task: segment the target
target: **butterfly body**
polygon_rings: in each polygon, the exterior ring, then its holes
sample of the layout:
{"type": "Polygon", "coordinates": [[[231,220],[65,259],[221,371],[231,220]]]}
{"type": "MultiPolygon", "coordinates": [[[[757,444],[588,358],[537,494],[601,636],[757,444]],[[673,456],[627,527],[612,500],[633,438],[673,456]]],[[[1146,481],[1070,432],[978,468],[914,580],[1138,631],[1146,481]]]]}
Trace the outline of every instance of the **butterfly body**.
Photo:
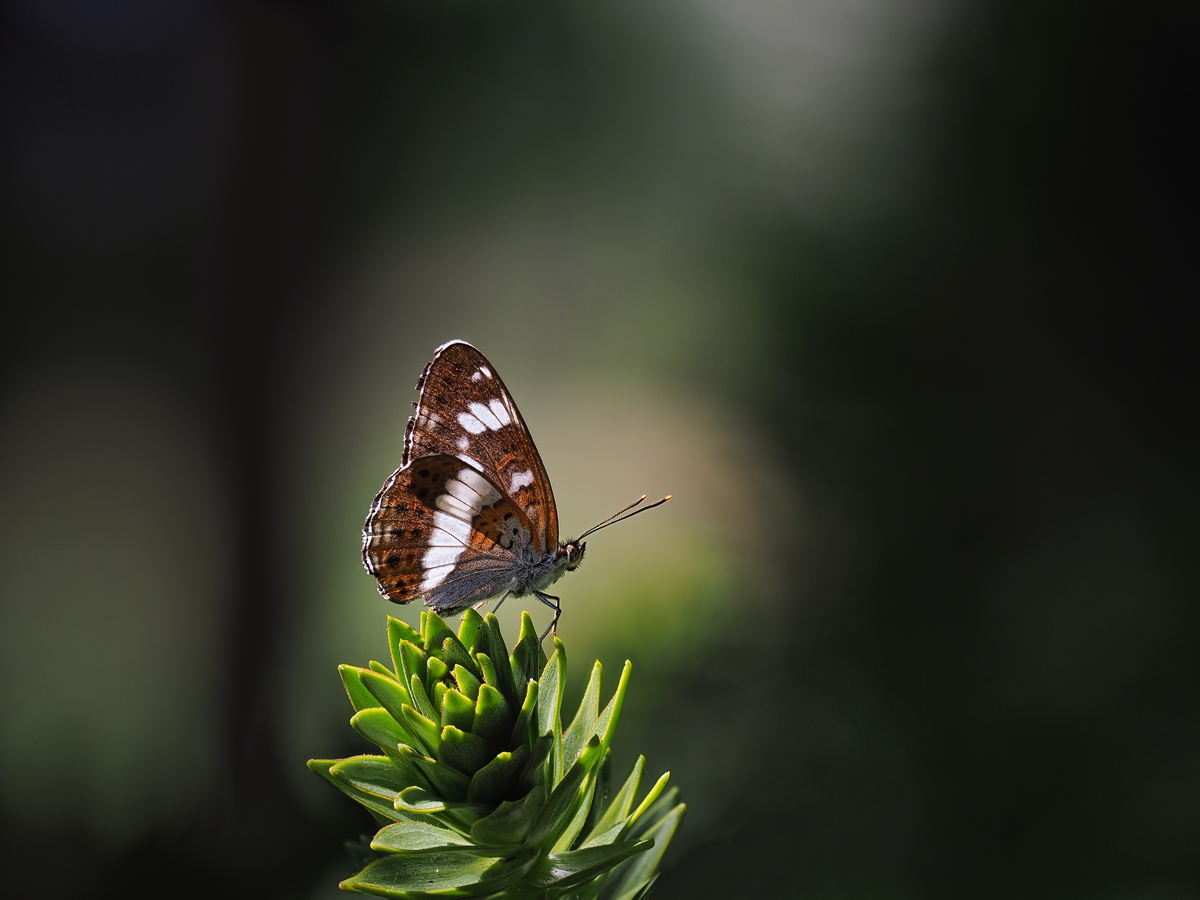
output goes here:
{"type": "Polygon", "coordinates": [[[551,486],[537,451],[512,398],[487,359],[469,343],[454,341],[439,347],[417,386],[420,396],[407,427],[402,465],[388,478],[372,504],[364,526],[362,560],[385,598],[403,604],[419,598],[440,614],[452,614],[495,597],[535,595],[559,614],[558,600],[543,592],[582,561],[585,544],[578,540],[558,541],[556,512],[551,486]]]}

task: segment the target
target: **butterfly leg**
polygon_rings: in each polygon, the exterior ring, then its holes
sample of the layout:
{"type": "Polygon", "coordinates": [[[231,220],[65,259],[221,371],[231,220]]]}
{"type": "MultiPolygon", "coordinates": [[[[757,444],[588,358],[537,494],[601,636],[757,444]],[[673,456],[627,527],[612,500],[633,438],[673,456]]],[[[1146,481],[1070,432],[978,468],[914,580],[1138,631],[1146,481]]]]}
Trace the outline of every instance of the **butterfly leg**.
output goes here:
{"type": "Polygon", "coordinates": [[[500,598],[496,603],[491,611],[493,615],[494,614],[499,611],[500,608],[503,603],[512,592],[507,590],[500,598]]]}
{"type": "MultiPolygon", "coordinates": [[[[512,592],[507,590],[500,598],[491,612],[493,613],[497,612],[502,604],[512,592]]],[[[473,608],[478,612],[481,608],[487,604],[492,598],[489,597],[476,603],[473,608]]]]}
{"type": "Polygon", "coordinates": [[[540,641],[544,641],[545,637],[552,632],[556,634],[556,627],[561,614],[560,598],[555,596],[546,594],[539,591],[534,594],[540,601],[554,610],[554,615],[551,624],[541,636],[540,641]]]}

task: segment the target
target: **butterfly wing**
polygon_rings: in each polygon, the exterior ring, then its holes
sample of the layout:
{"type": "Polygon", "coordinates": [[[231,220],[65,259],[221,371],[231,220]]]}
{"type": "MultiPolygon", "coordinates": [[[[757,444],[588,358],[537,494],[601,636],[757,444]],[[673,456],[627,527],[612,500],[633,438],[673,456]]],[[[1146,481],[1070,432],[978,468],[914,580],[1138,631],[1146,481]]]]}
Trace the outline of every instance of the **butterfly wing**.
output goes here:
{"type": "Polygon", "coordinates": [[[450,614],[505,591],[513,581],[520,554],[533,540],[532,527],[523,510],[477,467],[453,455],[435,454],[417,458],[392,474],[374,500],[365,524],[362,555],[365,567],[376,577],[381,595],[401,604],[420,597],[437,612],[450,614]]]}
{"type": "Polygon", "coordinates": [[[490,480],[514,501],[531,525],[535,548],[541,556],[558,549],[558,525],[551,485],[535,445],[505,385],[483,354],[465,341],[453,341],[438,348],[417,385],[420,395],[406,433],[403,463],[436,453],[475,461],[490,480]]]}

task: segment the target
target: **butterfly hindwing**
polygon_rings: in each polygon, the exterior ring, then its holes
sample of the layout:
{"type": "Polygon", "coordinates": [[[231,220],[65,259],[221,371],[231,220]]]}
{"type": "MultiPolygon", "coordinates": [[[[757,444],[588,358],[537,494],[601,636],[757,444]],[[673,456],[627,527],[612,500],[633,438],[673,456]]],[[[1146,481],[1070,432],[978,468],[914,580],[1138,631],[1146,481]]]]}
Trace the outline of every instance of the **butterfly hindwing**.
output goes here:
{"type": "Polygon", "coordinates": [[[511,498],[531,525],[534,546],[541,555],[554,551],[558,541],[557,517],[551,485],[539,455],[514,401],[500,378],[483,355],[469,343],[454,341],[439,347],[417,386],[421,395],[405,436],[404,464],[436,453],[474,461],[495,487],[511,498]]]}
{"type": "Polygon", "coordinates": [[[478,468],[459,458],[443,454],[418,457],[392,474],[376,497],[364,527],[363,562],[377,580],[381,595],[401,604],[420,597],[438,611],[454,612],[504,590],[514,571],[517,560],[532,540],[532,527],[523,510],[478,468]]]}

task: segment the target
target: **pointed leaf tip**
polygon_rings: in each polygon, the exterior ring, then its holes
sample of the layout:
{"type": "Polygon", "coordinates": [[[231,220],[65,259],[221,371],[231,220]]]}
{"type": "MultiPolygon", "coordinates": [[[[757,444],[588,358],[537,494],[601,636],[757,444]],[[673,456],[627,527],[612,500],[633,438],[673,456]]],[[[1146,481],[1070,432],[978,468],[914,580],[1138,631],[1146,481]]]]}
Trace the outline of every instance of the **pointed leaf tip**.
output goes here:
{"type": "Polygon", "coordinates": [[[422,645],[426,652],[441,649],[444,641],[447,637],[454,637],[454,632],[436,612],[429,611],[424,621],[424,626],[422,630],[422,645]]]}
{"type": "Polygon", "coordinates": [[[473,733],[484,740],[488,746],[497,749],[507,745],[511,737],[515,718],[510,707],[501,692],[486,684],[480,687],[478,702],[476,703],[473,733]]]}
{"type": "Polygon", "coordinates": [[[628,823],[630,827],[635,824],[638,820],[650,807],[658,797],[663,790],[670,778],[670,772],[668,771],[662,775],[651,789],[638,807],[629,818],[628,823]]]}
{"type": "Polygon", "coordinates": [[[531,680],[527,683],[525,699],[518,713],[510,741],[511,746],[527,745],[531,739],[530,728],[536,710],[539,685],[537,681],[531,680]]]}
{"type": "Polygon", "coordinates": [[[362,668],[346,665],[340,665],[339,671],[345,690],[353,708],[356,712],[375,707],[379,707],[380,703],[362,682],[362,674],[370,671],[362,668]]]}
{"type": "Polygon", "coordinates": [[[472,648],[483,620],[476,610],[469,608],[462,614],[458,636],[460,642],[469,652],[472,648]]]}
{"type": "Polygon", "coordinates": [[[600,736],[603,748],[608,749],[611,745],[631,674],[632,668],[632,663],[626,659],[617,688],[609,702],[597,718],[595,732],[600,736]]]}
{"type": "Polygon", "coordinates": [[[538,735],[557,734],[561,733],[560,709],[566,678],[566,660],[565,653],[557,649],[546,664],[539,681],[539,689],[537,715],[538,735]]]}
{"type": "Polygon", "coordinates": [[[389,678],[394,681],[397,681],[397,676],[383,664],[375,660],[369,662],[369,667],[371,671],[389,678]]]}
{"type": "Polygon", "coordinates": [[[441,705],[441,718],[439,723],[443,726],[452,725],[466,732],[470,732],[473,726],[475,714],[475,703],[459,690],[449,689],[443,695],[441,705]]]}
{"type": "Polygon", "coordinates": [[[407,685],[409,677],[404,672],[401,648],[401,644],[406,641],[411,642],[415,639],[419,640],[419,635],[406,623],[389,615],[388,620],[387,634],[390,653],[397,680],[407,685]]]}
{"type": "Polygon", "coordinates": [[[522,612],[522,623],[520,636],[509,657],[511,671],[516,690],[519,695],[529,681],[537,679],[543,666],[537,633],[527,610],[522,612]]]}
{"type": "MultiPolygon", "coordinates": [[[[427,662],[427,673],[423,680],[427,691],[427,696],[431,704],[431,711],[435,713],[434,718],[440,710],[441,702],[441,695],[447,687],[441,683],[450,670],[443,661],[431,655],[427,662]]],[[[429,711],[424,714],[429,715],[429,711]]]]}
{"type": "Polygon", "coordinates": [[[401,710],[405,705],[412,705],[409,693],[402,685],[392,679],[374,672],[364,671],[360,675],[362,685],[368,690],[375,700],[375,706],[384,708],[397,722],[403,722],[401,710]]]}
{"type": "Polygon", "coordinates": [[[396,756],[398,744],[412,741],[410,730],[394,719],[385,709],[377,707],[358,712],[350,720],[351,727],[369,741],[375,744],[389,756],[396,756]]]}
{"type": "Polygon", "coordinates": [[[518,644],[527,638],[531,638],[536,641],[538,634],[528,610],[522,610],[520,631],[518,639],[518,644]]]}
{"type": "Polygon", "coordinates": [[[574,719],[563,734],[563,766],[566,770],[577,760],[584,747],[592,737],[596,730],[602,670],[601,662],[595,661],[584,696],[574,719]]]}
{"type": "Polygon", "coordinates": [[[493,685],[502,692],[511,705],[516,708],[522,698],[516,696],[516,688],[509,659],[509,655],[498,620],[492,612],[485,617],[477,639],[478,651],[486,654],[493,663],[496,679],[493,685]]]}
{"type": "Polygon", "coordinates": [[[482,680],[465,667],[461,665],[456,665],[453,674],[460,692],[473,703],[477,701],[479,690],[482,684],[482,680]]]}
{"type": "Polygon", "coordinates": [[[530,756],[530,752],[528,746],[519,746],[515,750],[501,752],[474,773],[468,791],[468,801],[483,803],[499,803],[507,797],[515,796],[517,782],[530,756]]]}
{"type": "Polygon", "coordinates": [[[452,670],[457,666],[463,666],[477,677],[482,677],[474,659],[455,636],[447,636],[443,641],[441,652],[442,658],[446,665],[452,670]]]}

